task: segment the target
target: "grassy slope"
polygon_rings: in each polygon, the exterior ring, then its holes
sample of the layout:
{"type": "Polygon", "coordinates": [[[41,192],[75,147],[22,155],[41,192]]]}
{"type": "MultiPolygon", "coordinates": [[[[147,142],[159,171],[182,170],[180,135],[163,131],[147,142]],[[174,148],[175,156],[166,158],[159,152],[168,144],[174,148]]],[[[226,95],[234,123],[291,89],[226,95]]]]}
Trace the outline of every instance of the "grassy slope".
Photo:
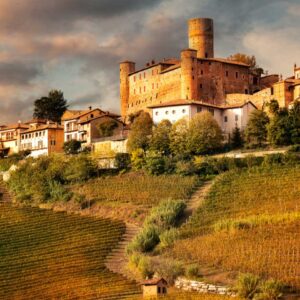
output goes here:
{"type": "Polygon", "coordinates": [[[299,267],[300,251],[300,209],[299,205],[300,195],[300,167],[275,167],[268,169],[259,169],[225,174],[220,177],[213,187],[202,208],[198,210],[192,219],[182,230],[182,236],[186,238],[176,242],[172,253],[179,258],[197,262],[201,265],[210,265],[226,270],[246,272],[250,272],[268,277],[272,277],[300,288],[300,271],[299,267]]]}
{"type": "Polygon", "coordinates": [[[138,287],[122,277],[109,272],[104,266],[104,260],[109,251],[115,246],[116,242],[122,235],[124,231],[124,225],[120,222],[108,220],[82,217],[31,208],[16,208],[0,205],[0,299],[7,299],[99,299],[101,294],[101,299],[123,299],[126,293],[134,294],[140,292],[138,287]]]}

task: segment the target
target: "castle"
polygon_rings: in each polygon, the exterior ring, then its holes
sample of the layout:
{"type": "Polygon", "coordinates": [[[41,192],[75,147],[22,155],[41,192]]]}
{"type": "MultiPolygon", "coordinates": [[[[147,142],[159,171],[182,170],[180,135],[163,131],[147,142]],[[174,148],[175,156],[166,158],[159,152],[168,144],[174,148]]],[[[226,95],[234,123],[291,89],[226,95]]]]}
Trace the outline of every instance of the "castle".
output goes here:
{"type": "Polygon", "coordinates": [[[257,108],[261,108],[264,104],[272,99],[276,99],[282,107],[286,107],[294,100],[300,96],[300,68],[294,67],[294,75],[284,80],[278,75],[273,75],[262,76],[253,71],[249,65],[233,60],[214,57],[214,29],[213,20],[208,18],[197,18],[188,20],[188,28],[189,48],[181,51],[180,59],[171,58],[158,62],[147,63],[145,67],[136,71],[135,62],[127,61],[120,63],[120,89],[121,115],[124,120],[131,114],[141,110],[151,111],[151,107],[156,107],[177,101],[182,103],[192,101],[223,108],[227,106],[238,105],[251,101],[257,108]]]}

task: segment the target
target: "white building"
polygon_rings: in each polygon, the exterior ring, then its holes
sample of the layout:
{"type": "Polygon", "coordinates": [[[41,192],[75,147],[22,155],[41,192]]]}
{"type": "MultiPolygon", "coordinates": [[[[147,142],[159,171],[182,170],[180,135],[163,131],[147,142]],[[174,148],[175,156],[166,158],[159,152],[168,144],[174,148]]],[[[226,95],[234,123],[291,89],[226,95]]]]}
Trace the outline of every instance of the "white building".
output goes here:
{"type": "Polygon", "coordinates": [[[179,101],[173,101],[166,103],[154,105],[149,107],[152,111],[152,115],[154,124],[157,124],[163,120],[168,119],[172,123],[174,123],[180,119],[185,118],[189,121],[194,115],[203,111],[210,111],[218,123],[222,130],[225,135],[231,134],[233,130],[236,126],[243,131],[247,124],[249,119],[250,113],[256,109],[256,106],[251,102],[246,102],[242,104],[237,105],[223,106],[217,106],[203,103],[199,101],[177,100],[179,101]]]}

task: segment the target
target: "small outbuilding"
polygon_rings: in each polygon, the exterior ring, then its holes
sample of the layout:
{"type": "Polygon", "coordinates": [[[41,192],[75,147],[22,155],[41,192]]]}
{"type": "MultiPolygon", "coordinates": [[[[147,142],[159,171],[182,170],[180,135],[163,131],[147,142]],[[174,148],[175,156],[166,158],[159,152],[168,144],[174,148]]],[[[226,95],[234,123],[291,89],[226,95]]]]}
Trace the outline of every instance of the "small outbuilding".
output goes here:
{"type": "Polygon", "coordinates": [[[163,278],[153,278],[155,279],[146,280],[141,283],[143,291],[143,297],[146,298],[150,298],[162,296],[167,294],[167,289],[168,285],[167,281],[163,278]]]}

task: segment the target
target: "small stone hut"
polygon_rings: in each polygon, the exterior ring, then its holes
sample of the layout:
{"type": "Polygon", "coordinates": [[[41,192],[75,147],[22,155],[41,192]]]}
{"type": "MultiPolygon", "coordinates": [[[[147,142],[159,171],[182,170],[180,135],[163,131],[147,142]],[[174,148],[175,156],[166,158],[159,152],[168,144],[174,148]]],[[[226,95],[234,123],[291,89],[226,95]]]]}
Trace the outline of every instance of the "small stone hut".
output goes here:
{"type": "Polygon", "coordinates": [[[155,279],[146,280],[141,283],[143,292],[143,297],[146,298],[153,298],[165,295],[167,294],[167,289],[168,285],[167,281],[163,278],[153,278],[155,279]]]}

